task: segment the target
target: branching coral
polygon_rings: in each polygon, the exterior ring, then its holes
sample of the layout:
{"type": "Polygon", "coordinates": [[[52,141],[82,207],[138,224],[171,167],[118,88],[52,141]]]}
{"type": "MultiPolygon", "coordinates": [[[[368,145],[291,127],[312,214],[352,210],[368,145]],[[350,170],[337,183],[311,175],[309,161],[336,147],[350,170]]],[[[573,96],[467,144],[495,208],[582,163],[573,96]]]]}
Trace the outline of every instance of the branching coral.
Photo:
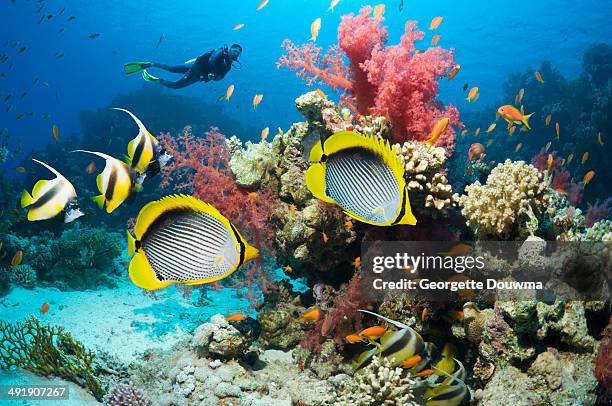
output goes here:
{"type": "Polygon", "coordinates": [[[380,358],[375,356],[370,364],[364,368],[351,379],[344,383],[340,391],[333,394],[328,404],[347,406],[391,405],[402,406],[415,406],[419,404],[414,401],[413,388],[416,382],[408,376],[402,368],[397,367],[393,367],[391,361],[386,358],[380,358]]]}
{"type": "Polygon", "coordinates": [[[59,326],[42,325],[37,318],[31,317],[22,322],[12,323],[0,321],[0,368],[5,369],[15,367],[25,369],[46,376],[51,375],[60,377],[74,382],[88,389],[98,400],[102,399],[104,392],[92,366],[94,354],[88,350],[68,332],[59,326]]]}
{"type": "Polygon", "coordinates": [[[35,286],[37,281],[37,277],[36,272],[30,265],[26,264],[21,264],[11,268],[6,269],[2,272],[0,274],[2,278],[6,278],[10,283],[24,287],[31,288],[35,286]]]}
{"type": "Polygon", "coordinates": [[[444,166],[446,162],[446,155],[444,149],[440,147],[433,148],[424,143],[409,141],[402,145],[398,144],[394,145],[396,152],[405,165],[407,184],[412,201],[416,195],[420,199],[420,203],[410,202],[413,207],[423,207],[435,209],[434,213],[439,212],[457,205],[459,201],[459,195],[452,192],[452,187],[446,178],[444,166]]]}
{"type": "Polygon", "coordinates": [[[103,399],[104,406],[148,406],[152,405],[151,400],[147,398],[142,391],[134,387],[133,383],[129,382],[128,384],[120,383],[113,387],[103,399]]]}
{"type": "Polygon", "coordinates": [[[286,40],[282,45],[288,53],[278,61],[277,66],[292,69],[310,84],[320,80],[335,88],[348,92],[350,96],[343,95],[342,101],[360,115],[385,116],[393,126],[393,140],[398,143],[407,140],[424,140],[428,138],[435,122],[443,116],[449,118],[451,125],[437,141],[437,145],[444,146],[448,154],[453,154],[455,133],[451,126],[460,126],[458,109],[451,105],[444,107],[436,99],[439,91],[438,80],[454,66],[453,52],[437,47],[430,48],[421,53],[416,51],[415,42],[424,37],[424,33],[418,30],[415,21],[408,21],[398,45],[386,46],[387,30],[382,25],[383,17],[372,17],[372,7],[363,7],[357,15],[351,14],[344,16],[338,30],[339,49],[345,54],[340,56],[337,47],[332,47],[325,56],[321,57],[322,49],[310,44],[299,47],[286,40]],[[344,55],[348,58],[348,80],[345,79],[347,69],[343,63],[344,55]]]}
{"type": "Polygon", "coordinates": [[[541,214],[546,208],[551,198],[547,191],[547,185],[543,180],[543,176],[536,168],[521,161],[514,162],[507,160],[492,170],[484,186],[477,182],[466,187],[466,194],[461,197],[462,214],[468,219],[467,224],[480,236],[495,236],[503,238],[511,238],[519,236],[533,216],[541,214]]]}

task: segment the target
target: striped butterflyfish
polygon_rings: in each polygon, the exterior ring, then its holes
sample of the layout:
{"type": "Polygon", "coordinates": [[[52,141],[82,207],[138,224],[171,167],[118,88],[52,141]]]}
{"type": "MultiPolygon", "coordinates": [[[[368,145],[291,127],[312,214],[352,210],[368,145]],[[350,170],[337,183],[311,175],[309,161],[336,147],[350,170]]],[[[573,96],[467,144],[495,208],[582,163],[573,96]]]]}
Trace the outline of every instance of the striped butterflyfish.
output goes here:
{"type": "Polygon", "coordinates": [[[29,221],[47,220],[55,217],[64,211],[64,222],[68,223],[83,215],[82,211],[78,208],[76,191],[72,184],[62,175],[56,170],[44,162],[34,159],[31,160],[40,164],[56,175],[56,178],[49,180],[38,180],[34,186],[31,194],[24,190],[21,196],[21,208],[29,207],[27,217],[29,221]]]}
{"type": "Polygon", "coordinates": [[[306,172],[306,185],[314,196],[323,201],[337,204],[351,217],[365,223],[381,226],[388,226],[400,224],[416,225],[416,219],[411,211],[404,175],[404,166],[387,141],[374,136],[363,135],[348,131],[343,131],[334,134],[325,140],[314,144],[307,157],[312,164],[306,172]]]}
{"type": "Polygon", "coordinates": [[[451,374],[447,372],[434,367],[437,372],[441,372],[446,378],[444,381],[427,390],[423,395],[426,406],[459,406],[469,394],[469,389],[465,383],[466,373],[465,367],[463,365],[459,360],[455,359],[454,360],[458,367],[456,371],[451,374]]]}
{"type": "Polygon", "coordinates": [[[232,223],[211,205],[190,196],[180,195],[172,195],[149,203],[142,208],[136,220],[133,237],[128,231],[128,256],[135,254],[129,264],[129,276],[135,285],[148,290],[157,290],[176,283],[193,285],[213,282],[225,278],[234,272],[244,263],[258,256],[258,250],[248,244],[232,223]]]}
{"type": "Polygon", "coordinates": [[[376,351],[369,350],[361,354],[353,364],[353,368],[356,370],[368,364],[372,359],[374,355],[392,360],[392,365],[397,366],[401,364],[406,360],[418,354],[419,359],[409,371],[416,372],[422,369],[430,359],[431,343],[425,343],[421,336],[413,329],[407,325],[385,317],[373,312],[359,309],[360,312],[371,314],[397,326],[400,330],[389,330],[381,337],[380,344],[377,344],[376,351]]]}
{"type": "Polygon", "coordinates": [[[157,172],[168,162],[171,157],[162,147],[156,138],[149,132],[140,119],[128,110],[121,108],[112,108],[124,112],[130,115],[138,127],[139,131],[138,135],[128,143],[127,150],[128,154],[125,158],[126,163],[136,170],[140,174],[147,174],[152,166],[157,167],[157,172]]]}
{"type": "Polygon", "coordinates": [[[138,174],[135,170],[116,158],[110,156],[102,153],[83,150],[76,150],[72,152],[82,152],[92,154],[100,157],[106,160],[104,170],[96,177],[96,182],[100,195],[92,197],[92,200],[97,203],[100,208],[106,207],[106,212],[111,213],[136,191],[140,190],[141,186],[137,182],[138,174]]]}

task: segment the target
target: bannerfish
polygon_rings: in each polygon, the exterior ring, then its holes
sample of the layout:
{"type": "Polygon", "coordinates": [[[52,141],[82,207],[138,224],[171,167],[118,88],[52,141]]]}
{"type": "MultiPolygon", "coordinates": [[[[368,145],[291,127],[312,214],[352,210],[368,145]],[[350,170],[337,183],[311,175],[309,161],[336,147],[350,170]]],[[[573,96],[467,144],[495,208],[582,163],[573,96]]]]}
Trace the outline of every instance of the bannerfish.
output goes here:
{"type": "Polygon", "coordinates": [[[373,136],[363,135],[348,131],[341,131],[324,140],[314,144],[309,154],[308,158],[312,165],[308,169],[305,175],[307,187],[314,196],[320,200],[340,206],[348,216],[365,223],[380,226],[388,226],[400,224],[416,224],[416,219],[412,213],[404,176],[404,166],[388,142],[373,136]]]}
{"type": "Polygon", "coordinates": [[[35,221],[51,219],[64,212],[64,222],[69,223],[85,214],[78,207],[76,190],[70,182],[56,170],[42,161],[31,159],[40,164],[56,175],[56,178],[51,180],[39,180],[33,187],[31,194],[24,190],[21,196],[21,208],[29,207],[27,218],[30,221],[35,221]]]}
{"type": "Polygon", "coordinates": [[[515,124],[523,124],[527,129],[531,129],[528,120],[534,113],[526,115],[520,111],[515,107],[511,105],[504,105],[499,107],[497,113],[509,123],[510,125],[515,124]]]}
{"type": "Polygon", "coordinates": [[[103,171],[96,177],[96,182],[100,195],[91,198],[101,208],[106,207],[106,212],[111,213],[133,194],[135,191],[139,191],[141,187],[137,182],[138,174],[135,170],[120,160],[103,153],[83,150],[76,150],[72,152],[82,152],[95,155],[105,159],[106,162],[103,171]]]}
{"type": "Polygon", "coordinates": [[[172,155],[167,152],[159,142],[146,128],[139,118],[129,111],[121,108],[112,108],[124,112],[130,115],[137,125],[139,129],[138,135],[128,143],[128,154],[125,158],[126,163],[140,174],[140,179],[136,182],[141,184],[146,176],[154,176],[172,159],[172,155]]]}
{"type": "Polygon", "coordinates": [[[136,220],[133,237],[128,231],[128,256],[135,254],[129,264],[129,277],[135,285],[148,290],[157,290],[176,283],[191,285],[210,283],[227,277],[248,261],[257,257],[259,253],[257,249],[249,245],[233,224],[214,207],[193,197],[184,195],[172,195],[149,203],[142,208],[136,220]]]}

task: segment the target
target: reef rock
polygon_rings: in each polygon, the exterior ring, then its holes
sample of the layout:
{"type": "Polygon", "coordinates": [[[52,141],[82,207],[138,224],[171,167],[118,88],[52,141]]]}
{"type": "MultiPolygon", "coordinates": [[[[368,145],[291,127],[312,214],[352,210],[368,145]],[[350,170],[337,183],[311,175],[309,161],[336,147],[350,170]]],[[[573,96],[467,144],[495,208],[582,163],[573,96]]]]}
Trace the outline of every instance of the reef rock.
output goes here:
{"type": "Polygon", "coordinates": [[[223,315],[219,314],[213,316],[209,322],[203,324],[196,328],[191,344],[198,354],[202,356],[210,356],[225,359],[240,358],[245,354],[252,342],[251,338],[242,334],[226,320],[223,315]]]}

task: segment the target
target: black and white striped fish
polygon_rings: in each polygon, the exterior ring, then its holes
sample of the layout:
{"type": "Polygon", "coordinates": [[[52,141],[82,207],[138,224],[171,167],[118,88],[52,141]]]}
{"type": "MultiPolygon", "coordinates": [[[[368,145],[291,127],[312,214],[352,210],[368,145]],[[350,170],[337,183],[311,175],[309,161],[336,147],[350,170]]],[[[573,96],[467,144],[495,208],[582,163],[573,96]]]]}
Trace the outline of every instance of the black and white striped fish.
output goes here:
{"type": "Polygon", "coordinates": [[[39,180],[34,186],[31,194],[24,190],[21,197],[21,208],[29,207],[27,217],[29,221],[35,221],[51,219],[64,212],[64,222],[69,223],[84,215],[78,206],[76,191],[72,184],[62,175],[56,170],[44,162],[34,159],[31,160],[40,164],[56,175],[56,178],[51,180],[39,180]]]}
{"type": "Polygon", "coordinates": [[[339,205],[349,216],[366,223],[381,226],[388,226],[400,224],[416,224],[416,219],[411,211],[404,175],[404,166],[387,141],[371,136],[367,136],[347,131],[342,131],[331,136],[323,142],[315,143],[307,157],[312,164],[306,172],[306,184],[313,195],[321,200],[339,205]]]}
{"type": "Polygon", "coordinates": [[[212,206],[190,196],[176,195],[166,197],[148,204],[139,212],[134,230],[135,238],[128,231],[128,256],[135,253],[129,265],[129,275],[134,284],[148,290],[160,289],[175,283],[190,284],[201,284],[213,282],[227,277],[246,262],[257,257],[258,250],[249,245],[233,224],[212,206]]]}

